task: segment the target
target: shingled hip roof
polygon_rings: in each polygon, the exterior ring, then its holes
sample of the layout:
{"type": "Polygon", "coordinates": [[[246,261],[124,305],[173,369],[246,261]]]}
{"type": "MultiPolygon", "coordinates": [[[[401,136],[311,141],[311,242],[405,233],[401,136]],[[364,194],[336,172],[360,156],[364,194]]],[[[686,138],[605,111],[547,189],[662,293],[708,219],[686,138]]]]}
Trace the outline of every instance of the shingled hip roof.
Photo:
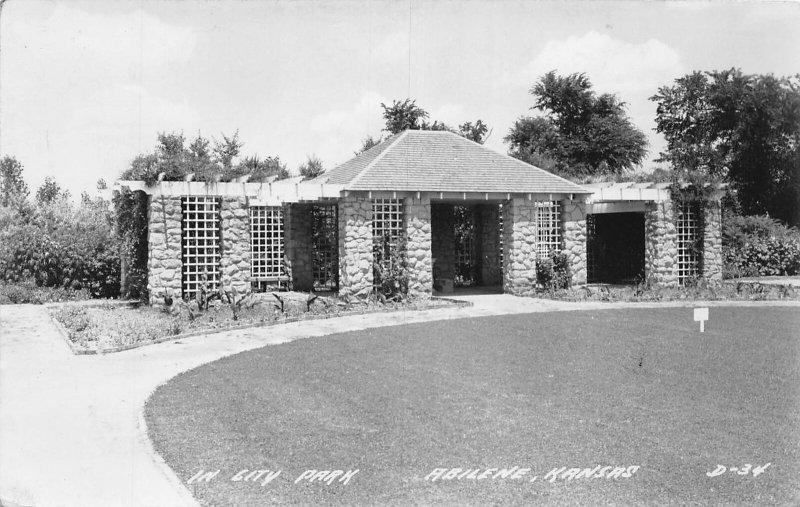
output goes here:
{"type": "Polygon", "coordinates": [[[343,185],[344,190],[361,191],[419,191],[444,192],[557,193],[589,194],[591,191],[541,169],[490,149],[456,134],[445,131],[406,130],[390,137],[383,142],[317,178],[315,182],[343,185]]]}

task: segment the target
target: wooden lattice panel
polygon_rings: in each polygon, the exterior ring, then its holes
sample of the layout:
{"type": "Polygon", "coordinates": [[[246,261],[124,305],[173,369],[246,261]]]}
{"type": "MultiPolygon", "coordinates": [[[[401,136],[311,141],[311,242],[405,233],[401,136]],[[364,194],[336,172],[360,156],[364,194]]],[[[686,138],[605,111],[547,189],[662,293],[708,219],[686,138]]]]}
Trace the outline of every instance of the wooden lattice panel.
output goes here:
{"type": "Polygon", "coordinates": [[[183,297],[194,299],[205,283],[206,292],[214,292],[219,291],[220,271],[220,199],[215,197],[199,196],[181,197],[182,215],[182,289],[183,297]]]}
{"type": "Polygon", "coordinates": [[[700,230],[699,214],[697,208],[689,203],[676,205],[677,212],[676,220],[678,261],[678,276],[679,282],[682,286],[688,281],[699,275],[700,261],[699,244],[700,230]]]}
{"type": "Polygon", "coordinates": [[[382,261],[389,258],[391,247],[397,245],[398,241],[404,234],[405,227],[404,220],[404,205],[402,199],[373,199],[373,218],[372,222],[373,232],[373,249],[376,261],[382,261]]]}
{"type": "Polygon", "coordinates": [[[284,240],[284,228],[282,208],[277,206],[250,206],[251,241],[251,278],[254,283],[266,281],[275,281],[284,274],[283,269],[283,262],[285,249],[284,240]]]}
{"type": "Polygon", "coordinates": [[[560,202],[556,201],[541,201],[535,203],[536,217],[536,253],[537,259],[547,258],[552,250],[561,250],[560,202]]]}
{"type": "Polygon", "coordinates": [[[338,286],[338,238],[337,205],[315,205],[312,209],[312,240],[314,257],[312,270],[313,274],[313,281],[315,290],[336,290],[338,286]]]}
{"type": "Polygon", "coordinates": [[[473,208],[455,205],[454,207],[455,239],[455,275],[454,285],[459,286],[464,286],[469,285],[475,282],[475,272],[476,250],[474,214],[473,208]]]}
{"type": "Polygon", "coordinates": [[[598,277],[597,266],[598,262],[596,248],[596,239],[595,214],[587,214],[586,219],[587,234],[586,237],[587,269],[587,282],[591,283],[596,282],[598,277]]]}

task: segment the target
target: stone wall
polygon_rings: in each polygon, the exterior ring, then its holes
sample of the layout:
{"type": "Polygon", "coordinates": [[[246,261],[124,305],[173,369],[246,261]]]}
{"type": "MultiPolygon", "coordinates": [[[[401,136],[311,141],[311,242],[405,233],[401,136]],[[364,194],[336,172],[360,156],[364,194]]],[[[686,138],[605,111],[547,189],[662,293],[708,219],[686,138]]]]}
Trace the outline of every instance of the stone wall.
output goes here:
{"type": "Polygon", "coordinates": [[[250,223],[248,205],[245,197],[223,197],[220,212],[221,224],[221,285],[220,289],[224,291],[230,291],[233,286],[240,293],[248,291],[250,287],[251,264],[250,223]]]}
{"type": "Polygon", "coordinates": [[[486,205],[476,205],[475,210],[476,259],[478,266],[477,275],[479,284],[485,286],[493,286],[502,284],[500,229],[500,210],[498,204],[488,204],[486,205]]]}
{"type": "Polygon", "coordinates": [[[354,294],[373,285],[373,251],[372,228],[372,201],[364,195],[356,195],[352,194],[340,200],[338,205],[339,229],[339,294],[343,296],[354,294]]]}
{"type": "Polygon", "coordinates": [[[288,262],[287,267],[290,271],[292,276],[292,286],[294,290],[309,291],[313,288],[313,254],[311,213],[313,204],[304,203],[284,204],[285,251],[288,262]]]}
{"type": "Polygon", "coordinates": [[[504,255],[503,272],[504,276],[503,280],[504,292],[516,295],[529,295],[535,293],[536,275],[535,246],[536,241],[535,218],[535,207],[522,199],[516,199],[512,201],[505,201],[503,207],[503,243],[504,255]]]}
{"type": "Polygon", "coordinates": [[[571,271],[573,284],[584,284],[587,280],[587,240],[586,207],[585,203],[567,200],[563,200],[561,204],[562,212],[561,221],[563,236],[563,251],[568,258],[571,271]]]}
{"type": "Polygon", "coordinates": [[[703,240],[702,273],[704,278],[714,281],[721,281],[723,261],[722,254],[722,238],[721,207],[718,201],[706,202],[704,209],[703,222],[703,240]]]}
{"type": "Polygon", "coordinates": [[[151,303],[161,301],[166,291],[174,298],[181,298],[182,262],[182,254],[181,201],[180,197],[150,197],[148,227],[148,280],[147,287],[151,303]]]}
{"type": "Polygon", "coordinates": [[[673,201],[664,201],[662,202],[647,202],[645,208],[645,276],[649,282],[666,286],[678,286],[677,253],[677,232],[675,222],[675,211],[673,201]]]}
{"type": "Polygon", "coordinates": [[[423,195],[421,199],[408,198],[404,200],[406,231],[406,253],[409,278],[408,292],[411,297],[430,297],[433,289],[432,254],[431,223],[431,209],[430,198],[423,195]]]}
{"type": "Polygon", "coordinates": [[[446,279],[453,280],[455,273],[455,249],[454,226],[454,210],[452,204],[446,204],[438,203],[431,205],[431,214],[432,236],[431,242],[432,250],[432,254],[434,261],[433,266],[434,274],[436,278],[435,282],[439,284],[441,279],[446,279]]]}

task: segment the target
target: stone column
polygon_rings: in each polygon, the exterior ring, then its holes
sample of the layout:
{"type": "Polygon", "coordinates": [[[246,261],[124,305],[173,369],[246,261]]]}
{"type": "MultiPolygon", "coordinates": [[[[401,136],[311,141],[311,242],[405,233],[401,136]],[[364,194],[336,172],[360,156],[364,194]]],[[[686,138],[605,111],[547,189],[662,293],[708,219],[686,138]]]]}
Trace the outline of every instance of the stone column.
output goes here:
{"type": "Polygon", "coordinates": [[[475,217],[477,252],[479,269],[478,276],[480,285],[491,286],[502,284],[500,240],[500,213],[498,204],[477,205],[475,217]]]}
{"type": "Polygon", "coordinates": [[[431,296],[433,288],[432,257],[431,226],[431,206],[429,196],[423,195],[420,200],[410,197],[404,200],[406,231],[406,254],[409,280],[408,289],[409,296],[426,298],[431,296]]]}
{"type": "Polygon", "coordinates": [[[571,271],[573,284],[585,284],[587,280],[587,235],[586,212],[586,203],[563,199],[561,202],[562,214],[561,218],[563,235],[564,253],[568,259],[571,271]]]}
{"type": "Polygon", "coordinates": [[[364,289],[373,286],[373,249],[372,226],[372,201],[365,196],[352,194],[341,199],[338,205],[339,237],[339,294],[344,296],[355,294],[364,289]]]}
{"type": "Polygon", "coordinates": [[[250,223],[246,197],[226,197],[222,199],[220,214],[221,224],[221,242],[220,246],[221,260],[221,291],[230,291],[234,286],[239,293],[247,292],[250,288],[251,262],[250,223]]]}
{"type": "Polygon", "coordinates": [[[504,291],[516,295],[529,295],[535,293],[536,275],[535,248],[536,239],[535,220],[535,207],[521,199],[515,199],[511,201],[506,201],[503,206],[503,238],[504,260],[503,271],[504,277],[503,281],[504,291]]]}
{"type": "Polygon", "coordinates": [[[702,273],[703,277],[710,281],[721,281],[723,261],[722,254],[722,228],[721,207],[719,201],[710,201],[705,203],[703,221],[703,243],[702,266],[702,273]]]}
{"type": "Polygon", "coordinates": [[[148,230],[148,276],[147,287],[151,304],[163,301],[163,297],[166,292],[175,299],[180,298],[182,289],[182,229],[181,222],[182,218],[180,197],[151,197],[149,205],[148,230]]]}
{"type": "Polygon", "coordinates": [[[675,223],[675,209],[672,201],[651,202],[646,202],[645,209],[645,275],[648,281],[659,285],[670,286],[678,286],[677,246],[677,231],[675,223]]]}
{"type": "Polygon", "coordinates": [[[294,290],[309,291],[313,288],[313,255],[311,211],[313,204],[292,203],[284,206],[285,251],[288,262],[288,267],[292,276],[292,286],[294,290]]]}

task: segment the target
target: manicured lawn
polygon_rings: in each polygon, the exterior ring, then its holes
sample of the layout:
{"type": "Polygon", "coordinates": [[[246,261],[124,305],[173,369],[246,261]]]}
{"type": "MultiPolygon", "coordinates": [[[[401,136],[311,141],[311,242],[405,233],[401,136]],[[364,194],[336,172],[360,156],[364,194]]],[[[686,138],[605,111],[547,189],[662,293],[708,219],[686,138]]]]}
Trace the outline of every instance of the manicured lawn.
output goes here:
{"type": "Polygon", "coordinates": [[[221,471],[212,480],[187,485],[203,505],[332,504],[456,505],[565,504],[800,504],[800,312],[795,308],[710,308],[711,319],[702,335],[690,309],[567,312],[446,321],[307,339],[239,354],[182,374],[157,390],[145,408],[153,444],[185,483],[199,471],[221,471]],[[630,477],[570,479],[568,468],[632,467],[630,477]],[[306,470],[359,470],[348,483],[295,480],[306,470]],[[282,471],[268,484],[232,480],[242,469],[282,471]],[[487,469],[516,467],[531,469],[519,477],[474,479],[487,469]],[[715,477],[706,476],[719,464],[740,469],[771,463],[756,477],[729,471],[715,477]],[[463,479],[425,480],[436,468],[463,468],[463,479]],[[544,478],[551,469],[566,467],[553,482],[544,478]],[[480,469],[470,480],[467,469],[480,469]]]}

